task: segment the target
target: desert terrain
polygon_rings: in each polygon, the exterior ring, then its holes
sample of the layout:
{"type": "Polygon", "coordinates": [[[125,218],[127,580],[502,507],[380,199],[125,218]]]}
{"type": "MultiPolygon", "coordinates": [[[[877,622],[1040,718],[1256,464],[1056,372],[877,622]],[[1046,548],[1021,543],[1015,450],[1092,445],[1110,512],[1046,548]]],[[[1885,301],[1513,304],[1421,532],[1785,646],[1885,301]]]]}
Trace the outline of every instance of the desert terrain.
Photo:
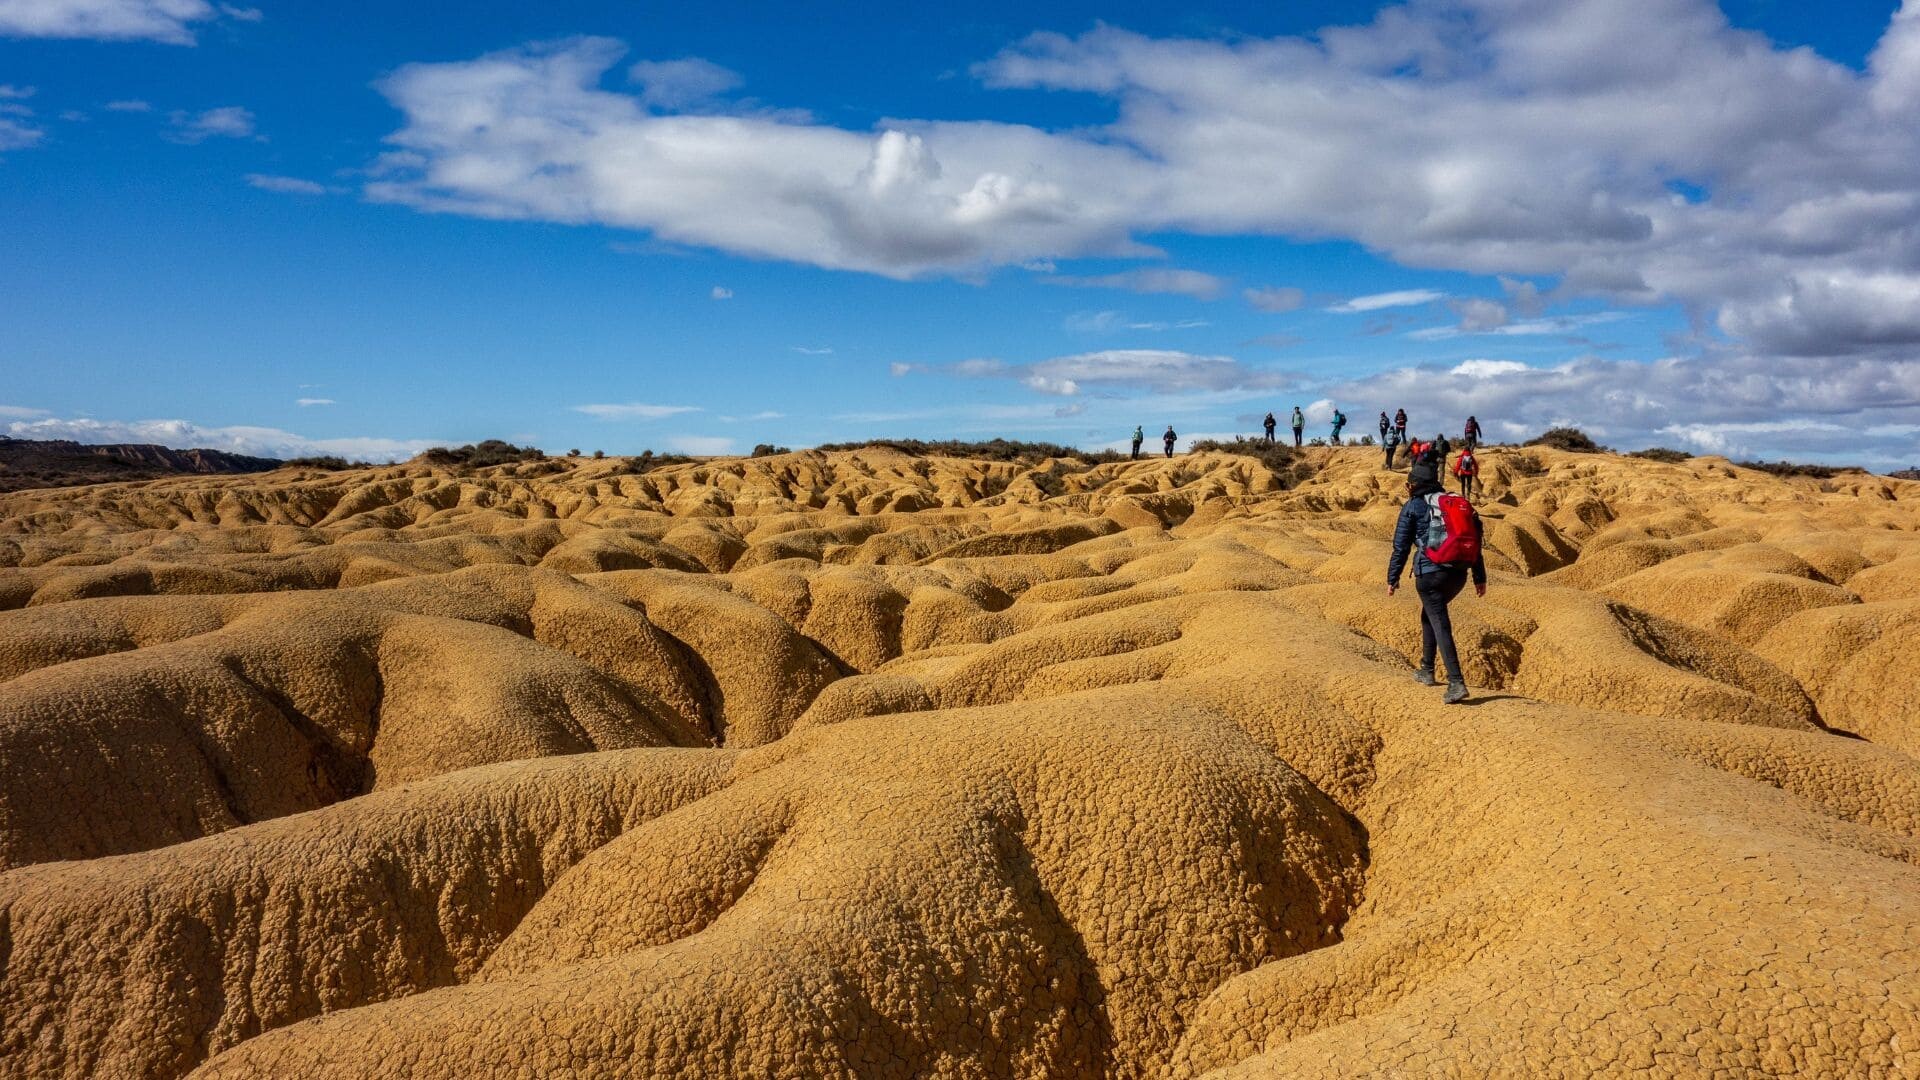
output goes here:
{"type": "Polygon", "coordinates": [[[621,459],[534,462],[467,471],[426,464],[160,480],[0,494],[0,1074],[9,1077],[1140,1077],[1596,1075],[1913,1076],[1920,1067],[1920,483],[1873,476],[1778,478],[1707,457],[1672,463],[1526,447],[1482,454],[1490,590],[1453,606],[1472,701],[1452,708],[1411,678],[1419,631],[1412,589],[1388,597],[1383,574],[1404,476],[1358,449],[1307,449],[1291,470],[1216,452],[1134,462],[984,462],[871,449],[632,468],[621,459]]]}

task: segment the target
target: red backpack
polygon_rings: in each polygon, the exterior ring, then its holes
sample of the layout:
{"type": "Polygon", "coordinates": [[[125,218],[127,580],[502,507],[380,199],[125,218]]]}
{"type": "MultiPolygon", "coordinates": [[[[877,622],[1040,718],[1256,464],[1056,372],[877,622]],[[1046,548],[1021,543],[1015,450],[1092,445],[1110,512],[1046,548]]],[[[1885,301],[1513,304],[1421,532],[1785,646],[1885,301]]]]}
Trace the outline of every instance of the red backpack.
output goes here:
{"type": "Polygon", "coordinates": [[[1482,536],[1481,523],[1471,503],[1462,496],[1448,493],[1426,495],[1429,517],[1423,547],[1428,560],[1438,565],[1472,565],[1480,559],[1482,536]]]}

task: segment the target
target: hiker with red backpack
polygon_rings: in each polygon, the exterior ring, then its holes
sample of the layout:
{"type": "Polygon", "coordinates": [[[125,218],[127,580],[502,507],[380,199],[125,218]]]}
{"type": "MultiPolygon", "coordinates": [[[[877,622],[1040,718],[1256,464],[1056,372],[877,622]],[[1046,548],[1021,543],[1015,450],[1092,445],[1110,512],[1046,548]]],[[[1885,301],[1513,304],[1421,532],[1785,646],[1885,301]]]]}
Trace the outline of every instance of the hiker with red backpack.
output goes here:
{"type": "Polygon", "coordinates": [[[1465,423],[1463,433],[1464,441],[1468,449],[1476,448],[1482,437],[1481,425],[1475,416],[1470,415],[1465,423]]]}
{"type": "Polygon", "coordinates": [[[1453,474],[1459,480],[1461,497],[1472,500],[1472,489],[1477,477],[1478,467],[1470,441],[1456,459],[1452,467],[1453,474]]]}
{"type": "Polygon", "coordinates": [[[1423,685],[1438,685],[1434,675],[1435,653],[1443,660],[1449,680],[1442,702],[1451,704],[1463,701],[1469,696],[1456,652],[1448,606],[1472,578],[1477,596],[1485,596],[1486,574],[1481,553],[1482,528],[1477,514],[1468,500],[1446,492],[1440,479],[1441,457],[1430,448],[1413,459],[1407,486],[1409,496],[1398,517],[1387,574],[1389,597],[1396,593],[1399,579],[1411,552],[1415,587],[1421,605],[1422,655],[1415,679],[1423,685]]]}

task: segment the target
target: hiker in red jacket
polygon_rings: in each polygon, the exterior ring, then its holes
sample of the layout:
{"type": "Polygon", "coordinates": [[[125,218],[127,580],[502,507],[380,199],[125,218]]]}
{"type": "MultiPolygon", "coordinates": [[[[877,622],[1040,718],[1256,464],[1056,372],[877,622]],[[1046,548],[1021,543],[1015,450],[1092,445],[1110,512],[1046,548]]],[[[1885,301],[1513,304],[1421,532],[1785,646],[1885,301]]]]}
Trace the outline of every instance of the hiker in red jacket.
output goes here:
{"type": "Polygon", "coordinates": [[[1470,444],[1457,457],[1451,470],[1459,481],[1461,496],[1472,499],[1472,489],[1477,479],[1478,466],[1470,444]]]}
{"type": "Polygon", "coordinates": [[[1397,520],[1388,572],[1388,596],[1394,595],[1410,552],[1413,557],[1414,585],[1421,604],[1422,654],[1414,679],[1424,685],[1435,685],[1434,664],[1436,650],[1443,661],[1449,678],[1443,700],[1447,705],[1464,701],[1468,695],[1453,638],[1448,605],[1464,589],[1470,575],[1477,595],[1485,596],[1486,574],[1479,548],[1481,532],[1477,515],[1460,498],[1443,492],[1438,455],[1430,451],[1414,460],[1407,485],[1408,497],[1397,520]],[[1450,508],[1444,500],[1455,500],[1450,508]]]}

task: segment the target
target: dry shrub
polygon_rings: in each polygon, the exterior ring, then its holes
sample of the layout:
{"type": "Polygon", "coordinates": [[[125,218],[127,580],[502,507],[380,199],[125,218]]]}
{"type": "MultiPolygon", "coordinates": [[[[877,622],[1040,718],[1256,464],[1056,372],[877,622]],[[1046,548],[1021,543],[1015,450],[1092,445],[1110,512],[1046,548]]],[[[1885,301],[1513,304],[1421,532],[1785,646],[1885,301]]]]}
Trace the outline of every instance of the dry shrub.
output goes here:
{"type": "Polygon", "coordinates": [[[1533,446],[1537,445],[1569,452],[1590,453],[1606,452],[1607,448],[1596,443],[1580,429],[1568,427],[1555,427],[1528,441],[1524,445],[1533,446]]]}

